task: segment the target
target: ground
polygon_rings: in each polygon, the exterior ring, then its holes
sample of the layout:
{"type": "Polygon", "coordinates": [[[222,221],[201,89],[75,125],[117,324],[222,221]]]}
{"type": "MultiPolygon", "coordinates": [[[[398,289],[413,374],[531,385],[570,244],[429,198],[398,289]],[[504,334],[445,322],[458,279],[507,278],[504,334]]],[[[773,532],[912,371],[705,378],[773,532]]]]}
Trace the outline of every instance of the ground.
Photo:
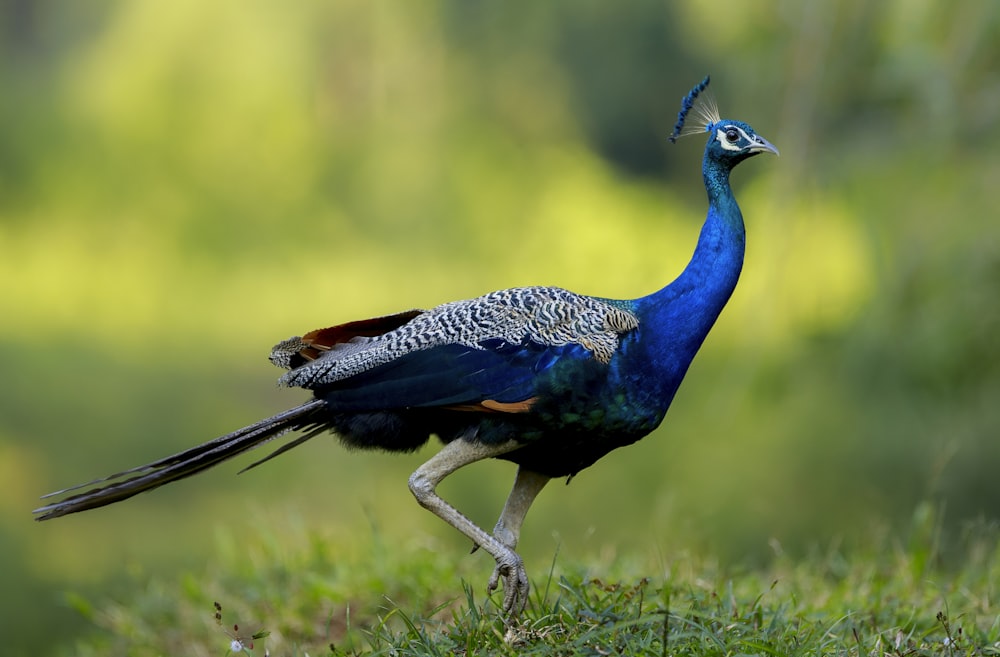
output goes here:
{"type": "Polygon", "coordinates": [[[1000,617],[994,604],[1000,564],[1000,533],[994,526],[970,526],[953,541],[944,540],[935,516],[922,509],[907,536],[895,539],[890,531],[873,532],[870,545],[819,550],[794,558],[775,545],[769,564],[727,566],[711,558],[690,553],[663,555],[657,567],[616,558],[607,563],[568,563],[556,553],[549,564],[533,563],[532,598],[519,624],[507,625],[497,617],[498,596],[482,597],[489,568],[480,555],[469,557],[442,546],[373,539],[370,544],[344,551],[330,538],[308,535],[221,547],[209,572],[190,573],[177,580],[137,578],[132,598],[115,602],[68,597],[68,601],[95,624],[92,634],[68,650],[77,655],[226,655],[237,649],[248,655],[448,655],[452,654],[539,655],[993,655],[1000,654],[1000,617]]]}

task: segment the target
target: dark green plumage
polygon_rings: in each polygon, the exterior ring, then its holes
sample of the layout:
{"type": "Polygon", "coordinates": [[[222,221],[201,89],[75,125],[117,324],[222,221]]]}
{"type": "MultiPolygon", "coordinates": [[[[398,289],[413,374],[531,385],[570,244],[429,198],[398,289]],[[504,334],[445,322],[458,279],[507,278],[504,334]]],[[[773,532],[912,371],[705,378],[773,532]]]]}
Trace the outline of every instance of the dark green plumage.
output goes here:
{"type": "Polygon", "coordinates": [[[595,298],[552,287],[513,288],[435,308],[344,324],[283,341],[272,350],[271,361],[288,370],[281,382],[312,391],[312,401],[183,453],[60,493],[90,488],[36,510],[41,520],[106,505],[196,473],[294,429],[303,434],[275,452],[280,453],[328,430],[352,448],[413,451],[435,434],[448,446],[411,476],[410,485],[419,502],[471,538],[498,559],[491,590],[501,578],[505,584],[504,608],[515,613],[525,601],[527,578],[515,548],[521,523],[532,499],[550,477],[572,476],[614,449],[637,441],[659,426],[691,362],[736,285],[743,262],[745,234],[742,217],[729,185],[729,174],[740,161],[762,152],[778,152],[744,123],[719,119],[712,104],[704,102],[708,78],[685,97],[672,139],[690,132],[689,111],[698,114],[708,138],[702,168],[710,207],[692,259],[678,279],[652,294],[627,301],[595,298]],[[493,533],[489,535],[441,500],[433,490],[438,481],[461,466],[491,456],[520,465],[513,492],[493,533]]]}

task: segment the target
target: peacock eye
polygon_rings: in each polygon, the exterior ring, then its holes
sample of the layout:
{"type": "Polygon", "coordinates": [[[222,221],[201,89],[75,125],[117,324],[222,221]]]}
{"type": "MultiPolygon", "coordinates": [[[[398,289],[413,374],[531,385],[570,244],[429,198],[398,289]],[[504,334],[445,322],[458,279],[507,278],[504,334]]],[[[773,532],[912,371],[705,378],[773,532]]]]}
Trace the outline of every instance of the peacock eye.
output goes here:
{"type": "Polygon", "coordinates": [[[731,127],[726,130],[725,135],[727,141],[732,142],[736,142],[739,138],[739,133],[735,128],[731,127]]]}

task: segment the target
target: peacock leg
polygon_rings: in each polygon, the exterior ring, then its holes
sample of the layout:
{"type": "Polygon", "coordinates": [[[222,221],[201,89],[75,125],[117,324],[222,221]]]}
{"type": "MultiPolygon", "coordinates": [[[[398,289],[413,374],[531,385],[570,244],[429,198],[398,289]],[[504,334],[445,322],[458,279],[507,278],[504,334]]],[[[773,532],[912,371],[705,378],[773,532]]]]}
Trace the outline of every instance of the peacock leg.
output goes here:
{"type": "Polygon", "coordinates": [[[490,581],[490,591],[495,590],[498,580],[502,579],[504,584],[503,612],[512,618],[516,617],[526,604],[529,585],[522,559],[513,549],[485,531],[439,496],[434,489],[446,477],[460,468],[480,460],[497,456],[520,447],[515,440],[497,445],[486,445],[459,438],[449,443],[440,451],[416,470],[409,478],[409,487],[419,504],[433,513],[462,533],[494,557],[497,564],[494,574],[490,581]]]}
{"type": "MultiPolygon", "coordinates": [[[[520,530],[527,512],[537,495],[549,480],[550,477],[523,468],[519,468],[511,491],[507,499],[500,517],[493,530],[493,536],[511,550],[515,549],[519,540],[520,530]]],[[[503,574],[499,562],[488,584],[488,590],[492,592],[496,589],[503,574]]]]}

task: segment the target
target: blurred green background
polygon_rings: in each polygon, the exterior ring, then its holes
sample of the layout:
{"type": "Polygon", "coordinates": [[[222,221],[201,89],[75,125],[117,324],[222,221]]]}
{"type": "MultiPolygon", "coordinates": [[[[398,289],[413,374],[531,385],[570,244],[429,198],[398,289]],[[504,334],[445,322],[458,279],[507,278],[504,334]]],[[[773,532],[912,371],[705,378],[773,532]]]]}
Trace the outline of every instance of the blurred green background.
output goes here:
{"type": "MultiPolygon", "coordinates": [[[[660,431],[541,496],[527,522],[521,545],[531,567],[546,563],[558,547],[573,560],[599,554],[706,550],[734,563],[866,537],[875,526],[901,527],[923,500],[942,505],[955,532],[971,519],[1000,519],[1000,238],[996,194],[1000,176],[1000,3],[827,0],[494,3],[470,1],[300,3],[2,0],[0,6],[0,546],[4,575],[0,622],[6,654],[44,654],[87,628],[63,600],[64,593],[123,596],[138,577],[210,565],[221,538],[291,533],[290,524],[319,527],[345,545],[367,541],[373,531],[403,540],[432,534],[465,560],[465,541],[414,504],[404,482],[427,453],[395,457],[345,452],[334,439],[317,440],[243,477],[235,464],[114,507],[37,526],[29,516],[40,494],[164,456],[299,402],[303,394],[275,388],[267,353],[274,342],[313,328],[525,284],[553,284],[604,297],[636,297],[663,286],[686,264],[706,209],[700,176],[701,138],[667,144],[681,96],[708,72],[724,116],[746,120],[782,150],[781,158],[755,158],[733,176],[749,231],[745,275],[660,431]]],[[[514,473],[508,463],[488,463],[458,474],[442,490],[478,521],[491,527],[514,473]]]]}

